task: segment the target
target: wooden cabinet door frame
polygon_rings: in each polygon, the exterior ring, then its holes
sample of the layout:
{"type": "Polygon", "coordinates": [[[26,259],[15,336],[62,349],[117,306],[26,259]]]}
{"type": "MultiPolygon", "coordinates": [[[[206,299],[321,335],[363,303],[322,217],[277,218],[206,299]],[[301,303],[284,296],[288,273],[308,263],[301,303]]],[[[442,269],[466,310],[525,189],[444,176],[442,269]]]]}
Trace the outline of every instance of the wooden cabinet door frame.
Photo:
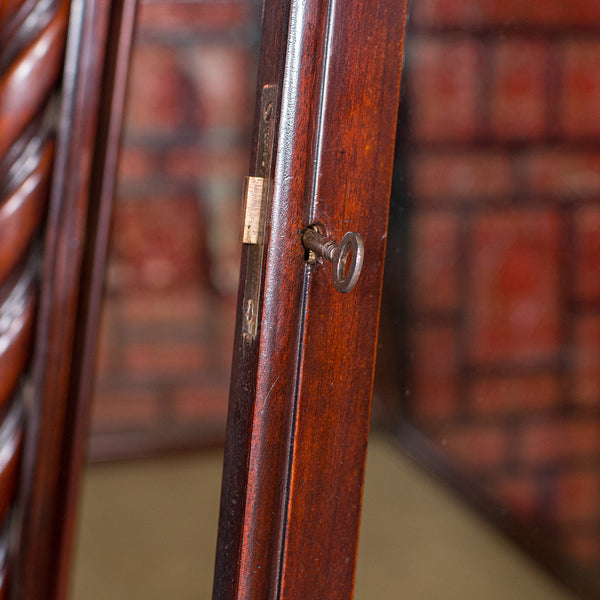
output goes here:
{"type": "MultiPolygon", "coordinates": [[[[85,450],[96,336],[126,81],[137,0],[18,0],[8,5],[8,14],[14,13],[8,32],[0,28],[0,42],[13,39],[31,50],[15,53],[25,77],[13,77],[12,87],[0,89],[3,108],[19,111],[19,102],[5,102],[21,93],[24,107],[37,88],[44,88],[43,102],[56,100],[56,110],[46,115],[55,123],[56,141],[41,254],[39,305],[35,322],[35,337],[31,357],[20,375],[22,384],[15,396],[24,406],[25,438],[20,470],[19,492],[13,512],[8,573],[9,597],[14,600],[62,600],[67,595],[78,486],[85,450]],[[39,66],[36,59],[50,55],[58,64],[56,78],[51,78],[48,67],[39,66]],[[47,29],[53,36],[35,41],[47,29]],[[60,69],[64,48],[64,65],[60,69]]],[[[12,147],[22,150],[20,137],[12,147]]],[[[24,129],[23,138],[27,139],[28,129],[24,129]]],[[[10,149],[6,160],[13,160],[10,149]]]]}
{"type": "Polygon", "coordinates": [[[253,599],[346,599],[352,596],[370,408],[398,102],[406,0],[265,0],[250,175],[264,177],[265,237],[259,244],[244,244],[231,386],[214,591],[214,600],[253,599]],[[364,240],[364,267],[357,286],[347,294],[334,291],[330,263],[307,264],[301,239],[302,229],[317,222],[337,242],[348,231],[358,232],[364,240]]]}

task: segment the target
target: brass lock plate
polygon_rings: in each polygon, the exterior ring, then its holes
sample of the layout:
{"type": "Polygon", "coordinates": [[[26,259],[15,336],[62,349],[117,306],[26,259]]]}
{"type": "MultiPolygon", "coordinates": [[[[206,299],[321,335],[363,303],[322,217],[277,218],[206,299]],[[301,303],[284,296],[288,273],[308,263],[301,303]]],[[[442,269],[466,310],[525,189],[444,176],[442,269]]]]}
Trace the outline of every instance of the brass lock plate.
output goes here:
{"type": "Polygon", "coordinates": [[[264,254],[264,242],[266,227],[266,219],[271,191],[271,168],[275,135],[275,124],[277,111],[278,85],[264,85],[262,93],[257,151],[255,169],[255,176],[245,178],[241,239],[243,243],[248,245],[246,269],[246,278],[243,305],[242,332],[246,341],[253,341],[257,335],[264,254]]]}
{"type": "Polygon", "coordinates": [[[241,242],[247,244],[258,244],[263,242],[264,234],[264,222],[266,203],[266,188],[264,177],[246,177],[244,183],[242,215],[241,242]]]}

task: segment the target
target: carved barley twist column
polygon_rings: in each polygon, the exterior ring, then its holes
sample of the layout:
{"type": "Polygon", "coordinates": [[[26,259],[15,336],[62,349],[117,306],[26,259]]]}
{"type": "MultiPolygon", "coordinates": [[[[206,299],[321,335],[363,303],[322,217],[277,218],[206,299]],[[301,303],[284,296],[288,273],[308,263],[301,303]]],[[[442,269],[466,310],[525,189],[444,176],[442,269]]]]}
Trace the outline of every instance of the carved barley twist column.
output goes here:
{"type": "Polygon", "coordinates": [[[53,128],[54,114],[54,92],[61,73],[69,8],[69,0],[0,0],[0,532],[0,600],[6,596],[8,577],[7,547],[9,510],[16,497],[18,467],[22,444],[25,389],[28,378],[38,293],[39,241],[47,207],[55,148],[53,128]]]}

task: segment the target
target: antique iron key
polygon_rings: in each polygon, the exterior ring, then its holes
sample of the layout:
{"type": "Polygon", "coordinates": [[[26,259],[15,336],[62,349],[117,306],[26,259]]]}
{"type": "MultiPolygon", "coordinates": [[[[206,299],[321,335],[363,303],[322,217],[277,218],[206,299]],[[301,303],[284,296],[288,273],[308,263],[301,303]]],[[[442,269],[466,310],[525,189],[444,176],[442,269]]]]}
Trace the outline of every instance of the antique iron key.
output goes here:
{"type": "Polygon", "coordinates": [[[309,251],[308,262],[313,263],[318,261],[318,257],[322,257],[333,263],[333,281],[335,289],[339,292],[345,293],[349,292],[355,287],[361,272],[364,256],[364,244],[361,236],[354,232],[346,232],[339,244],[319,232],[318,226],[312,225],[303,230],[302,237],[302,242],[305,248],[309,251]]]}

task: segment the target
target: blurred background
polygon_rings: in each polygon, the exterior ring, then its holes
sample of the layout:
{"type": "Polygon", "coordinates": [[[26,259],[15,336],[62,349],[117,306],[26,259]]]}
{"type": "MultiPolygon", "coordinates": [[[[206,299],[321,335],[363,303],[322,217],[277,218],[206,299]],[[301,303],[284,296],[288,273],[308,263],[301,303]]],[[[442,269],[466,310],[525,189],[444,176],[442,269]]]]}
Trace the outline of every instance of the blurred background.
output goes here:
{"type": "Polygon", "coordinates": [[[101,328],[90,457],[97,460],[209,445],[223,442],[239,270],[239,213],[243,178],[248,171],[260,23],[260,3],[254,0],[141,0],[138,16],[136,41],[133,52],[101,328]]]}
{"type": "MultiPolygon", "coordinates": [[[[596,0],[413,0],[407,32],[374,409],[375,440],[369,458],[357,597],[438,598],[456,588],[456,597],[568,598],[547,572],[584,598],[600,598],[600,145],[600,3],[596,0]]],[[[196,536],[169,554],[178,557],[171,573],[179,582],[185,560],[210,564],[214,551],[220,470],[220,446],[224,439],[240,248],[238,238],[241,185],[248,168],[260,19],[259,0],[141,0],[129,89],[101,331],[86,486],[74,597],[92,599],[102,580],[121,581],[109,562],[121,565],[125,582],[138,572],[115,556],[115,543],[127,552],[126,529],[143,496],[150,512],[138,523],[141,531],[176,518],[180,501],[192,519],[204,511],[214,530],[194,529],[188,518],[180,530],[196,536]],[[98,543],[112,528],[116,537],[103,552],[98,543]],[[157,490],[161,486],[177,501],[173,509],[157,490]],[[122,461],[137,457],[152,457],[142,462],[122,461]]],[[[133,555],[149,544],[132,540],[133,555]]],[[[139,559],[140,575],[153,563],[139,559]]]]}
{"type": "Polygon", "coordinates": [[[600,79],[600,2],[553,0],[545,3],[467,0],[414,0],[408,33],[404,94],[399,132],[385,294],[387,327],[381,330],[389,388],[380,390],[388,411],[396,414],[396,432],[401,443],[467,494],[476,486],[482,497],[511,514],[516,536],[560,570],[564,565],[586,572],[598,585],[600,569],[600,79]],[[558,555],[551,559],[548,546],[558,555]]]}

